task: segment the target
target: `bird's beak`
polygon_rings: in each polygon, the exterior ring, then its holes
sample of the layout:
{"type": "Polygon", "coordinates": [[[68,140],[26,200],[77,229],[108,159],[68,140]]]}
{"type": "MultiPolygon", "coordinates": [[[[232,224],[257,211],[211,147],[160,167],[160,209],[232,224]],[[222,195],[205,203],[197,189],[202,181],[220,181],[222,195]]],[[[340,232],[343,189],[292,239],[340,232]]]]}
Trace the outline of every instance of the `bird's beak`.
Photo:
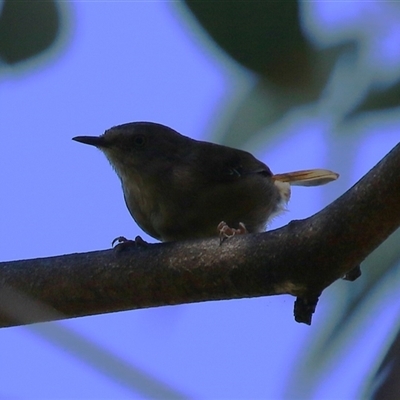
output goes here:
{"type": "Polygon", "coordinates": [[[106,141],[105,143],[104,137],[100,136],[78,136],[71,139],[73,140],[82,143],[90,145],[101,148],[107,146],[106,141]]]}

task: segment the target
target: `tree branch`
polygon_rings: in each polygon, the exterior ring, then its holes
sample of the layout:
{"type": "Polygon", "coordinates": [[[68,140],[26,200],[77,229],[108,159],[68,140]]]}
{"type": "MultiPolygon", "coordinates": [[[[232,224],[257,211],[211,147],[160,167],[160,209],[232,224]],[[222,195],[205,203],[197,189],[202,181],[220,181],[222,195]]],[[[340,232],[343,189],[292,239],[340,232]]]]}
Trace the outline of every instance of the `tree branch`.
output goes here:
{"type": "Polygon", "coordinates": [[[29,260],[0,263],[0,327],[141,308],[214,300],[222,300],[282,294],[291,294],[297,297],[295,308],[295,319],[300,322],[310,323],[319,296],[324,289],[340,277],[357,278],[359,264],[400,225],[400,143],[391,152],[354,186],[343,195],[320,212],[307,219],[291,222],[287,226],[270,232],[234,237],[219,245],[219,238],[212,239],[154,244],[120,252],[110,250],[29,260]],[[47,306],[37,308],[38,302],[47,306]]]}

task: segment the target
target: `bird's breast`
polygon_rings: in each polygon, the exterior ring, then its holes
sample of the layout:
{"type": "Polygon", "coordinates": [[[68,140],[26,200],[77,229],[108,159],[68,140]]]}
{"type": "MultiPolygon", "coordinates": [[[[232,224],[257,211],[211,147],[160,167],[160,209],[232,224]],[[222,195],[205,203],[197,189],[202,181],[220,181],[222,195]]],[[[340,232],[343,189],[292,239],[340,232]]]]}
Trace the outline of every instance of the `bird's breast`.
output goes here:
{"type": "Polygon", "coordinates": [[[148,234],[158,239],[161,238],[155,226],[155,221],[159,212],[160,200],[156,188],[153,188],[151,184],[138,177],[134,182],[123,182],[122,184],[125,201],[128,209],[130,213],[139,226],[148,234]]]}

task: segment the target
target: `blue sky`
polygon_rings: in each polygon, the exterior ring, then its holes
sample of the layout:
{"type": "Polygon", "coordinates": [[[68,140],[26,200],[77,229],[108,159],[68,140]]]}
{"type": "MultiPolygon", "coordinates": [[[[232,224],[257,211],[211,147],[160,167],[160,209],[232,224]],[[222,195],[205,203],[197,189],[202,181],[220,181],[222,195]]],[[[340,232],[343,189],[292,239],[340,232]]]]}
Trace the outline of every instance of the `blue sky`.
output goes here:
{"type": "MultiPolygon", "coordinates": [[[[0,183],[3,190],[0,199],[0,256],[2,261],[50,256],[109,248],[113,238],[121,235],[132,237],[142,233],[127,213],[117,178],[101,152],[70,140],[76,135],[99,135],[112,126],[131,121],[148,120],[166,124],[188,136],[210,140],[220,112],[232,97],[239,95],[254,82],[254,77],[217,52],[196,29],[191,33],[173,4],[166,2],[73,2],[71,6],[69,33],[49,57],[14,69],[2,66],[0,98],[2,143],[2,156],[0,160],[0,183]]],[[[32,399],[37,398],[121,399],[148,397],[149,391],[118,379],[119,367],[133,375],[141,371],[191,398],[230,399],[282,399],[295,364],[334,310],[335,289],[329,289],[319,305],[312,327],[296,324],[292,317],[294,299],[286,296],[204,303],[125,312],[33,326],[0,330],[1,376],[0,398],[32,399]],[[94,345],[85,347],[85,339],[94,345]]],[[[334,134],[332,123],[313,110],[306,108],[294,111],[271,128],[281,132],[280,139],[261,146],[256,143],[247,145],[276,172],[313,167],[331,168],[342,175],[341,182],[329,188],[294,189],[288,213],[274,221],[272,228],[280,226],[295,218],[305,218],[331,201],[352,185],[398,142],[400,119],[398,111],[385,114],[384,124],[379,116],[370,115],[343,126],[334,134]],[[345,132],[350,131],[358,133],[352,137],[345,132]]],[[[332,8],[326,15],[327,27],[348,20],[357,21],[372,11],[362,7],[352,13],[332,8]]],[[[365,372],[361,365],[353,381],[343,386],[342,398],[351,398],[365,372]]],[[[308,31],[320,37],[321,44],[340,39],[321,33],[325,24],[309,23],[308,31]]],[[[332,390],[331,372],[314,387],[315,398],[321,398],[318,391],[332,390]]],[[[387,327],[373,337],[387,338],[394,316],[387,316],[387,327]]],[[[388,58],[387,71],[392,71],[400,59],[397,53],[388,58]]],[[[384,46],[376,47],[382,54],[392,54],[388,38],[384,46]]],[[[370,83],[384,80],[378,75],[370,83]]],[[[337,282],[344,287],[349,283],[337,282]]]]}

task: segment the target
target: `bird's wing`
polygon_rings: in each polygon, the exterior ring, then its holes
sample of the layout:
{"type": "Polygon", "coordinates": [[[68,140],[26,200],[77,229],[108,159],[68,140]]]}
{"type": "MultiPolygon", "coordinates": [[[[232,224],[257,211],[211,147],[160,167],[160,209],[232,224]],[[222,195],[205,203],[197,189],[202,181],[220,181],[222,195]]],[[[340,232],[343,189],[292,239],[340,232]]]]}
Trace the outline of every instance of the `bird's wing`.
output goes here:
{"type": "Polygon", "coordinates": [[[339,177],[339,174],[329,170],[321,169],[314,169],[310,170],[304,170],[285,173],[279,174],[273,174],[272,179],[277,181],[290,183],[291,185],[306,186],[317,186],[325,184],[335,180],[339,177]]]}
{"type": "Polygon", "coordinates": [[[259,174],[272,177],[272,173],[268,167],[248,152],[210,143],[206,143],[201,149],[201,154],[197,157],[203,161],[201,163],[197,162],[198,167],[197,172],[201,174],[207,181],[224,182],[235,181],[243,177],[254,174],[259,174]]]}

